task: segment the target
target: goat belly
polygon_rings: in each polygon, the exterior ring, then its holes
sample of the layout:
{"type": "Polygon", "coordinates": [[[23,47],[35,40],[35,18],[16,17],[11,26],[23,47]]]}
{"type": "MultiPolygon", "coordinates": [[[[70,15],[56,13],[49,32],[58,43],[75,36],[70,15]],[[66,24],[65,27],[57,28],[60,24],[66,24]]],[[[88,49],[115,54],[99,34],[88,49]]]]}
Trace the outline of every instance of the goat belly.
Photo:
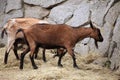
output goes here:
{"type": "Polygon", "coordinates": [[[53,45],[47,44],[39,44],[38,46],[46,49],[50,49],[61,48],[62,47],[63,48],[65,47],[53,45]]]}

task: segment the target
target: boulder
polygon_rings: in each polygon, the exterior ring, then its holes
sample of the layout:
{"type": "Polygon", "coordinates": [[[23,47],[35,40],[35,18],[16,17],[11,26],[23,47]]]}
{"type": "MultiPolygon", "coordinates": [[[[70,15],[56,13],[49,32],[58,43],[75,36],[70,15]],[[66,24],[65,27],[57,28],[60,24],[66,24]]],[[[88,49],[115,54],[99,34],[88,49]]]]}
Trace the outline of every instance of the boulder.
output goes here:
{"type": "Polygon", "coordinates": [[[23,10],[22,9],[20,10],[14,10],[7,14],[6,13],[3,21],[3,24],[7,23],[5,22],[12,18],[23,17],[23,10]]]}
{"type": "Polygon", "coordinates": [[[4,26],[3,25],[4,15],[5,9],[7,2],[7,0],[0,0],[0,27],[4,26]]]}
{"type": "Polygon", "coordinates": [[[67,0],[41,0],[40,6],[46,8],[48,8],[58,4],[63,2],[67,0]]]}
{"type": "MultiPolygon", "coordinates": [[[[120,43],[120,34],[119,36],[120,32],[120,15],[119,15],[117,20],[116,21],[115,28],[114,26],[113,34],[112,41],[115,41],[116,43],[120,43]]],[[[120,48],[120,47],[119,46],[119,48],[120,48]]]]}
{"type": "Polygon", "coordinates": [[[90,7],[89,3],[85,2],[83,2],[80,4],[79,5],[75,11],[74,10],[73,16],[66,24],[76,27],[77,27],[82,24],[88,21],[89,19],[89,13],[90,15],[89,8],[90,7]]]}
{"type": "Polygon", "coordinates": [[[120,5],[120,1],[118,2],[115,4],[114,3],[114,7],[113,5],[109,10],[108,13],[105,17],[105,21],[110,23],[111,25],[115,25],[115,23],[120,12],[120,7],[119,9],[120,5]]]}
{"type": "Polygon", "coordinates": [[[66,0],[24,0],[25,3],[30,4],[36,5],[40,5],[41,7],[48,8],[55,5],[60,3],[66,0]]]}
{"type": "Polygon", "coordinates": [[[43,8],[39,6],[31,6],[33,7],[26,5],[25,6],[25,17],[32,17],[41,19],[49,14],[49,10],[43,8]]]}
{"type": "Polygon", "coordinates": [[[116,24],[114,29],[113,32],[112,41],[110,45],[108,56],[110,58],[111,64],[111,69],[117,69],[120,65],[120,61],[119,63],[120,59],[119,57],[120,55],[120,34],[119,36],[120,32],[120,14],[117,20],[116,19],[116,24]]]}
{"type": "Polygon", "coordinates": [[[113,0],[106,0],[102,1],[104,0],[100,0],[95,2],[94,0],[93,4],[92,2],[90,8],[92,12],[91,16],[91,20],[100,26],[103,26],[104,20],[104,18],[108,11],[111,6],[114,2],[113,0]]]}
{"type": "Polygon", "coordinates": [[[66,22],[71,18],[76,7],[71,5],[72,6],[66,5],[61,5],[63,6],[58,6],[52,9],[50,13],[49,18],[54,21],[54,22],[58,24],[62,24],[66,22]]]}
{"type": "MultiPolygon", "coordinates": [[[[0,0],[0,15],[4,14],[5,9],[7,2],[7,0],[0,0]]],[[[1,20],[0,19],[0,21],[1,21],[1,20]]]]}
{"type": "MultiPolygon", "coordinates": [[[[22,1],[20,0],[7,0],[7,4],[5,12],[8,13],[9,11],[18,9],[22,8],[22,1]]],[[[4,1],[5,0],[3,0],[3,1],[4,1]]]]}
{"type": "Polygon", "coordinates": [[[3,23],[5,15],[3,14],[1,15],[0,16],[0,27],[3,27],[3,23]]]}
{"type": "Polygon", "coordinates": [[[78,53],[83,56],[83,55],[87,55],[89,53],[89,49],[90,49],[88,45],[80,44],[76,44],[74,51],[77,53],[78,53]]]}
{"type": "Polygon", "coordinates": [[[23,0],[24,2],[25,3],[35,5],[40,5],[41,1],[42,0],[23,0]]]}

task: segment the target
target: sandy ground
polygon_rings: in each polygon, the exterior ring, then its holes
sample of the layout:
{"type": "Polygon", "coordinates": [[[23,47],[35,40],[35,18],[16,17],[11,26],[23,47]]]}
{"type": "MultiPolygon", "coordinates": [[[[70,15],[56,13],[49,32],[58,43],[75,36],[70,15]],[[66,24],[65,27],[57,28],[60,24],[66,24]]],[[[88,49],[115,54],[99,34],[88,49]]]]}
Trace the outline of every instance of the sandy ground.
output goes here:
{"type": "Polygon", "coordinates": [[[62,63],[64,67],[62,68],[57,67],[57,62],[58,58],[52,58],[53,54],[48,51],[46,53],[47,61],[45,64],[42,60],[40,52],[39,51],[39,56],[37,60],[35,60],[36,63],[39,68],[36,70],[33,69],[29,58],[27,54],[25,58],[24,69],[22,70],[19,69],[19,60],[16,60],[14,55],[12,51],[10,53],[8,61],[8,64],[3,64],[3,59],[5,50],[6,49],[2,48],[0,50],[0,80],[120,80],[120,74],[115,72],[114,70],[114,72],[109,69],[96,65],[92,63],[91,62],[98,57],[99,56],[97,56],[93,54],[87,55],[89,56],[83,56],[85,57],[78,55],[80,54],[76,54],[77,62],[78,66],[82,69],[74,69],[72,66],[72,58],[67,53],[62,60],[62,63]]]}

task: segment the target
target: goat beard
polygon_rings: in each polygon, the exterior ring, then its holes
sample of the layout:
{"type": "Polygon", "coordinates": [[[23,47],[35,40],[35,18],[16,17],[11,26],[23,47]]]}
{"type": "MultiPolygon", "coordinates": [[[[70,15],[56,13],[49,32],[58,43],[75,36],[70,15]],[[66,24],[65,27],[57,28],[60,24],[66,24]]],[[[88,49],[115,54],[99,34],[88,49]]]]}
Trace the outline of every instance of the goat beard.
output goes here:
{"type": "Polygon", "coordinates": [[[98,44],[96,40],[95,41],[95,45],[98,50],[98,44]]]}

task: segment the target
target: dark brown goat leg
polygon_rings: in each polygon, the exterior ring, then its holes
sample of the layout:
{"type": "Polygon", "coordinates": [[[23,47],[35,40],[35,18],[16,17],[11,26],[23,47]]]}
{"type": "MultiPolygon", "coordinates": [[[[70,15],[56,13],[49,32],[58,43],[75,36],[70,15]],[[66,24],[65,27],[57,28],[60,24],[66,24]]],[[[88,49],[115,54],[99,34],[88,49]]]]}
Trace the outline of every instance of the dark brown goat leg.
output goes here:
{"type": "Polygon", "coordinates": [[[60,55],[57,51],[57,56],[59,56],[58,65],[59,67],[63,67],[62,63],[61,65],[61,61],[62,57],[67,53],[65,52],[61,54],[60,55]]]}
{"type": "Polygon", "coordinates": [[[32,55],[33,56],[29,55],[33,68],[36,69],[38,68],[35,63],[34,60],[34,56],[32,55]]]}
{"type": "Polygon", "coordinates": [[[23,69],[24,58],[25,56],[30,50],[28,47],[23,53],[21,53],[20,66],[20,67],[18,68],[23,69]]]}
{"type": "Polygon", "coordinates": [[[8,57],[9,51],[8,54],[6,50],[4,60],[4,64],[7,64],[8,57]]]}
{"type": "Polygon", "coordinates": [[[44,62],[48,62],[46,60],[45,52],[45,49],[43,49],[43,58],[42,58],[44,62]]]}
{"type": "Polygon", "coordinates": [[[68,52],[71,56],[73,60],[73,67],[79,69],[79,68],[76,63],[76,58],[75,57],[74,50],[70,48],[67,49],[68,52]]]}

